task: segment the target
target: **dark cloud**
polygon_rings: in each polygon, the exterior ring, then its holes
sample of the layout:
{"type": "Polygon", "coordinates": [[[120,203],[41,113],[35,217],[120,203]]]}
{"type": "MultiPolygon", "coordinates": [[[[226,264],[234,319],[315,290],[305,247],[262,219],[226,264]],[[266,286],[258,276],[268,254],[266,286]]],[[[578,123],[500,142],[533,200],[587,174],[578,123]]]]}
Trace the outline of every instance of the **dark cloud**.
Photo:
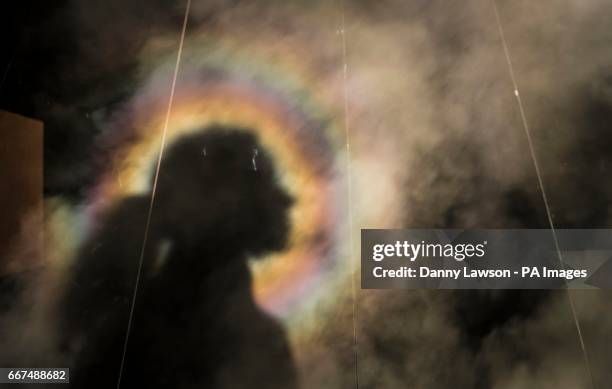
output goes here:
{"type": "Polygon", "coordinates": [[[179,35],[184,10],[184,4],[163,0],[152,2],[95,1],[86,3],[77,1],[61,0],[46,2],[33,1],[13,2],[3,12],[8,18],[5,35],[11,37],[9,47],[5,52],[6,75],[0,93],[0,105],[5,109],[42,120],[45,127],[45,194],[68,196],[76,200],[82,199],[99,172],[101,151],[95,143],[111,113],[135,91],[138,84],[138,54],[149,39],[167,34],[179,35]]]}
{"type": "MultiPolygon", "coordinates": [[[[353,140],[365,154],[379,155],[377,146],[389,140],[398,144],[390,173],[404,178],[402,189],[405,213],[400,225],[410,228],[549,228],[546,212],[519,113],[491,2],[472,2],[450,5],[446,2],[402,2],[386,1],[348,6],[349,79],[358,87],[350,90],[353,134],[365,127],[353,140]]],[[[561,387],[591,387],[566,291],[499,291],[360,291],[355,302],[348,293],[343,303],[358,306],[356,319],[360,384],[364,387],[490,388],[561,387]]],[[[556,227],[607,227],[610,223],[610,184],[601,180],[609,171],[610,137],[607,132],[610,110],[608,69],[612,59],[603,42],[611,37],[602,27],[609,23],[610,6],[602,2],[559,1],[545,6],[530,2],[497,2],[548,197],[556,227]]],[[[596,388],[609,382],[602,364],[611,357],[594,341],[605,331],[607,320],[597,321],[591,309],[606,317],[602,302],[609,292],[571,292],[572,298],[582,304],[576,315],[592,355],[591,362],[596,388]]],[[[354,358],[349,339],[337,340],[339,330],[324,328],[321,342],[338,370],[313,372],[326,376],[338,374],[343,378],[330,387],[354,387],[354,358]]],[[[349,308],[338,327],[350,332],[352,316],[349,308]]],[[[325,380],[315,374],[306,379],[313,387],[325,380]]],[[[359,169],[354,176],[366,174],[359,169]]]]}

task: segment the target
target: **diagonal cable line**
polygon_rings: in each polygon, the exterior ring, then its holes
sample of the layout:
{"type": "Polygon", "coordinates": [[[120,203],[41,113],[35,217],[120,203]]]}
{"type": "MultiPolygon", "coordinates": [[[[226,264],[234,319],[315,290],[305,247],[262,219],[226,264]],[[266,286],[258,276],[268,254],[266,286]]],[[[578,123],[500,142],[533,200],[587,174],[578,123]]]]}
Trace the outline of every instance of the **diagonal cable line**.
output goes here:
{"type": "MultiPolygon", "coordinates": [[[[545,189],[539,164],[535,151],[529,126],[526,117],[521,97],[519,91],[510,54],[506,40],[497,5],[496,0],[492,0],[495,17],[509,72],[522,123],[528,143],[530,153],[540,190],[557,255],[562,268],[565,269],[563,258],[560,248],[549,204],[547,193],[545,189]]],[[[570,308],[578,336],[591,386],[591,388],[595,389],[595,386],[587,350],[582,333],[581,325],[576,312],[575,305],[570,290],[566,287],[570,308]]]]}
{"type": "Polygon", "coordinates": [[[346,147],[347,185],[347,198],[349,225],[348,227],[349,233],[351,276],[352,308],[352,325],[353,335],[352,344],[354,359],[355,388],[359,389],[358,362],[358,349],[356,323],[356,288],[355,275],[356,271],[354,249],[353,231],[352,194],[351,160],[350,141],[349,111],[348,104],[348,79],[347,52],[345,30],[345,20],[344,3],[342,6],[341,36],[342,46],[343,72],[344,112],[344,124],[346,147]]]}
{"type": "Polygon", "coordinates": [[[169,121],[171,113],[182,52],[187,25],[191,4],[191,0],[187,0],[178,49],[171,86],[167,109],[162,134],[160,148],[155,171],[145,228],[140,254],[138,267],[129,315],[123,348],[122,356],[117,383],[117,389],[121,388],[120,387],[125,365],[126,356],[130,333],[133,321],[134,311],[141,275],[149,233],[159,174],[166,140],[169,121]]]}

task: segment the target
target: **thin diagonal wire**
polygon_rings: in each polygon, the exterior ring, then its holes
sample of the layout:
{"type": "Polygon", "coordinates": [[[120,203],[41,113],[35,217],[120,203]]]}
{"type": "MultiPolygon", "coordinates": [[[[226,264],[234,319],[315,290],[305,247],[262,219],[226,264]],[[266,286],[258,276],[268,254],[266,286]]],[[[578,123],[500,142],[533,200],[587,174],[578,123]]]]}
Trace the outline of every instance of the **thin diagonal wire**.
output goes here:
{"type": "MultiPolygon", "coordinates": [[[[565,269],[563,258],[560,248],[557,235],[551,213],[547,194],[544,186],[540,168],[533,144],[530,128],[529,128],[514,71],[509,51],[499,13],[496,0],[491,0],[493,5],[496,20],[507,64],[522,122],[528,143],[530,153],[536,174],[547,216],[558,258],[563,269],[565,269]]],[[[588,375],[590,380],[591,386],[594,389],[595,386],[587,350],[582,333],[580,322],[577,315],[573,299],[569,289],[566,287],[570,308],[585,362],[588,375]]]]}
{"type": "Polygon", "coordinates": [[[188,19],[191,5],[191,0],[187,0],[186,8],[181,33],[179,45],[175,64],[167,110],[163,128],[160,148],[152,187],[151,196],[139,260],[138,268],[128,321],[123,349],[121,363],[117,383],[117,389],[121,388],[120,387],[124,369],[126,356],[130,333],[133,320],[135,306],[140,280],[149,233],[159,174],[167,135],[167,131],[173,103],[176,85],[188,19]]]}
{"type": "Polygon", "coordinates": [[[342,16],[341,32],[342,44],[343,71],[344,107],[344,124],[346,147],[347,181],[347,185],[349,228],[348,226],[349,234],[351,273],[352,309],[353,345],[355,382],[355,387],[359,389],[358,362],[358,349],[356,325],[356,299],[355,264],[353,232],[352,191],[351,162],[350,137],[348,98],[348,79],[347,52],[345,32],[345,18],[344,5],[343,3],[342,16]]]}

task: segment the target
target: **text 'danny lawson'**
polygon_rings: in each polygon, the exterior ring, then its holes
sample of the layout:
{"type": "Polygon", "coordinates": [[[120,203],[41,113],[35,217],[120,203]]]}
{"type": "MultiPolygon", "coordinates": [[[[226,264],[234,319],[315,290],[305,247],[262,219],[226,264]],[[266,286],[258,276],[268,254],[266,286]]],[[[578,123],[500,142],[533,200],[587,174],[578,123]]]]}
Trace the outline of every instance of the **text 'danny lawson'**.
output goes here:
{"type": "Polygon", "coordinates": [[[382,230],[364,229],[361,233],[361,280],[363,288],[431,288],[454,289],[534,289],[567,288],[608,288],[612,286],[612,230],[604,229],[558,230],[554,231],[542,229],[508,230],[382,230]]]}

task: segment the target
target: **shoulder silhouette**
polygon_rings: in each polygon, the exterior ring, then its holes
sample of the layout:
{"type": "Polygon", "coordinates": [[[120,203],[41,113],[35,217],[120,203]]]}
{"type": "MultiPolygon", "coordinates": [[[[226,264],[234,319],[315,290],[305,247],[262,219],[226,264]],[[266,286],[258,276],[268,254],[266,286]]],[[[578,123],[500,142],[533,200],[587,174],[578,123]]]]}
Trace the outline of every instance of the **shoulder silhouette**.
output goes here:
{"type": "Polygon", "coordinates": [[[115,388],[123,360],[121,388],[296,388],[296,373],[284,328],[259,308],[254,301],[247,260],[282,249],[286,244],[290,226],[288,213],[293,199],[279,186],[272,161],[253,135],[243,130],[214,127],[180,139],[170,146],[163,157],[159,177],[152,177],[151,186],[156,189],[145,248],[142,247],[152,193],[124,199],[109,212],[80,251],[70,272],[61,308],[60,330],[63,334],[62,346],[72,357],[72,388],[115,388]],[[141,255],[143,259],[128,338],[126,334],[141,255]]]}

